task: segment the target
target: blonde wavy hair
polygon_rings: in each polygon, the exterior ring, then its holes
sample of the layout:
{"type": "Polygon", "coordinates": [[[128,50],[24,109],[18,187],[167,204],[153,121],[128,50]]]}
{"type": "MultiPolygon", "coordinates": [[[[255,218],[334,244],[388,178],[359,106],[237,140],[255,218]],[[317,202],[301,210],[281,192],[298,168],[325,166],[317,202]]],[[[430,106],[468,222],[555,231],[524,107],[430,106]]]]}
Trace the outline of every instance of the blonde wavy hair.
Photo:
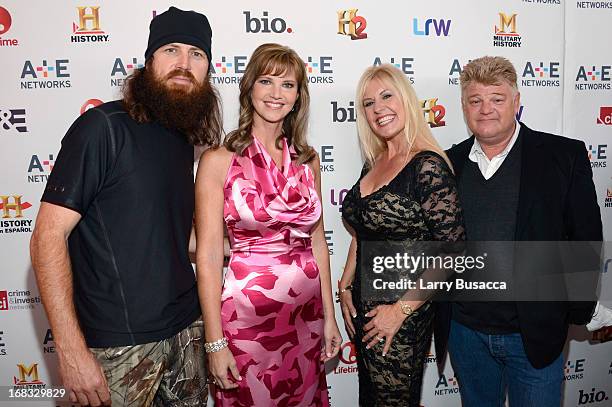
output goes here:
{"type": "Polygon", "coordinates": [[[460,75],[460,80],[462,99],[463,100],[467,86],[473,82],[479,83],[485,85],[498,85],[504,81],[508,83],[515,93],[518,92],[517,79],[517,73],[512,63],[506,58],[498,56],[485,56],[473,60],[464,66],[460,75]]]}
{"type": "Polygon", "coordinates": [[[376,136],[368,123],[363,102],[365,90],[371,80],[376,78],[397,90],[402,101],[406,119],[404,133],[410,151],[417,153],[421,151],[432,151],[440,155],[446,162],[452,170],[452,165],[444,151],[434,138],[426,121],[418,98],[412,86],[404,73],[390,63],[368,68],[362,75],[359,81],[356,94],[357,126],[362,153],[369,168],[372,168],[380,154],[387,149],[386,143],[376,136]]]}
{"type": "Polygon", "coordinates": [[[316,154],[313,148],[307,144],[306,137],[309,114],[309,104],[310,100],[308,88],[308,80],[304,63],[294,50],[288,47],[273,43],[268,43],[260,46],[254,51],[247,65],[239,86],[240,93],[239,98],[240,108],[238,128],[228,134],[223,144],[229,151],[241,153],[253,142],[252,134],[253,118],[255,110],[251,100],[251,93],[253,86],[258,78],[263,75],[281,75],[287,72],[293,72],[296,78],[298,90],[298,97],[291,112],[284,118],[281,135],[276,140],[277,147],[282,148],[282,137],[286,137],[289,145],[293,146],[297,155],[296,161],[300,164],[310,162],[316,154]]]}

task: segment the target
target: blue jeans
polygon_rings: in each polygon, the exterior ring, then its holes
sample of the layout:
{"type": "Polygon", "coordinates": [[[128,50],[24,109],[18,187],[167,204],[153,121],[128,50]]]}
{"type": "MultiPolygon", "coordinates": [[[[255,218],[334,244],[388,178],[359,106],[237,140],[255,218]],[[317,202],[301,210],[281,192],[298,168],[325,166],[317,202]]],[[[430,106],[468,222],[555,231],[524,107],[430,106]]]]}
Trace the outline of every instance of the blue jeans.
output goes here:
{"type": "Polygon", "coordinates": [[[494,335],[482,334],[452,320],[448,346],[451,363],[458,381],[463,407],[503,407],[508,392],[509,407],[559,407],[561,403],[561,391],[563,376],[563,356],[561,355],[551,364],[541,369],[535,369],[527,359],[520,334],[494,335]]]}

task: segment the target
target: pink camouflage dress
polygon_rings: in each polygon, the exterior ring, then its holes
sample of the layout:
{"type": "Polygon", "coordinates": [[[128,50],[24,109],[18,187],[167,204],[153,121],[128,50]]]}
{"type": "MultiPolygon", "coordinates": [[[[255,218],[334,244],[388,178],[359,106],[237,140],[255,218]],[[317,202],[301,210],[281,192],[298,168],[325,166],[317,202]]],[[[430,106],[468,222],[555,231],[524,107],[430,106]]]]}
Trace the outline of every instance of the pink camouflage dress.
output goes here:
{"type": "Polygon", "coordinates": [[[236,360],[242,379],[237,390],[217,390],[215,394],[215,406],[329,406],[324,366],[320,360],[324,324],[319,272],[311,247],[311,230],[321,215],[321,204],[314,185],[314,176],[308,165],[296,165],[293,161],[294,151],[283,138],[282,168],[278,168],[261,143],[255,138],[242,155],[234,154],[224,186],[224,214],[232,249],[221,298],[221,315],[224,334],[229,340],[229,347],[236,360]]]}

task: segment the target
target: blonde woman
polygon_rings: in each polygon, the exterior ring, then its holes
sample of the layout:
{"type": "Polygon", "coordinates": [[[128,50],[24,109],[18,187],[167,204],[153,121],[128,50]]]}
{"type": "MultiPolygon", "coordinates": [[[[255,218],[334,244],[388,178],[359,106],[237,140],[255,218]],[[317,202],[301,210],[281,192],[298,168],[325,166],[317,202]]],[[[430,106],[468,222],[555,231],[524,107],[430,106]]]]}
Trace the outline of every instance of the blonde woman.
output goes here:
{"type": "Polygon", "coordinates": [[[223,147],[205,152],[198,170],[196,188],[197,273],[204,320],[210,371],[216,387],[214,397],[216,406],[329,406],[324,363],[338,353],[341,339],[335,319],[332,299],[328,250],[324,234],[320,193],[320,173],[318,156],[306,141],[309,97],[304,63],[292,49],[276,44],[264,44],[256,49],[250,59],[240,84],[240,110],[239,127],[228,135],[223,147]],[[229,231],[231,255],[225,280],[222,285],[223,222],[229,231]]]}
{"type": "Polygon", "coordinates": [[[360,177],[343,201],[343,218],[349,227],[352,237],[345,268],[339,284],[339,295],[346,328],[356,346],[359,378],[359,401],[361,406],[419,406],[424,360],[431,341],[434,311],[432,303],[417,299],[390,301],[363,295],[365,287],[364,281],[371,277],[372,268],[362,266],[361,257],[364,250],[370,250],[375,244],[397,242],[455,241],[464,239],[463,221],[452,170],[447,157],[433,137],[424,119],[417,96],[404,74],[392,65],[367,68],[359,81],[356,98],[358,130],[361,148],[366,161],[360,177]]]}

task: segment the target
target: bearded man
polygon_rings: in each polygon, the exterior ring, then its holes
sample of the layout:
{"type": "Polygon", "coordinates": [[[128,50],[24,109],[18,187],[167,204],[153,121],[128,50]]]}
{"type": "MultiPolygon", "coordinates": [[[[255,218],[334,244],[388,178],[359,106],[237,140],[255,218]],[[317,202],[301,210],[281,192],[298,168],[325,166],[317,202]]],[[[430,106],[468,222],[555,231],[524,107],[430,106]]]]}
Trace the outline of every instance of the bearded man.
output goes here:
{"type": "Polygon", "coordinates": [[[204,362],[202,323],[196,284],[188,250],[194,208],[193,145],[217,146],[220,142],[221,124],[219,100],[208,75],[211,58],[211,27],[205,15],[172,7],[151,21],[145,67],[133,73],[123,90],[123,99],[92,108],[76,120],[66,134],[43,196],[31,242],[31,257],[41,295],[53,333],[63,385],[70,391],[71,401],[86,405],[126,405],[193,406],[206,405],[208,395],[204,362]]]}

